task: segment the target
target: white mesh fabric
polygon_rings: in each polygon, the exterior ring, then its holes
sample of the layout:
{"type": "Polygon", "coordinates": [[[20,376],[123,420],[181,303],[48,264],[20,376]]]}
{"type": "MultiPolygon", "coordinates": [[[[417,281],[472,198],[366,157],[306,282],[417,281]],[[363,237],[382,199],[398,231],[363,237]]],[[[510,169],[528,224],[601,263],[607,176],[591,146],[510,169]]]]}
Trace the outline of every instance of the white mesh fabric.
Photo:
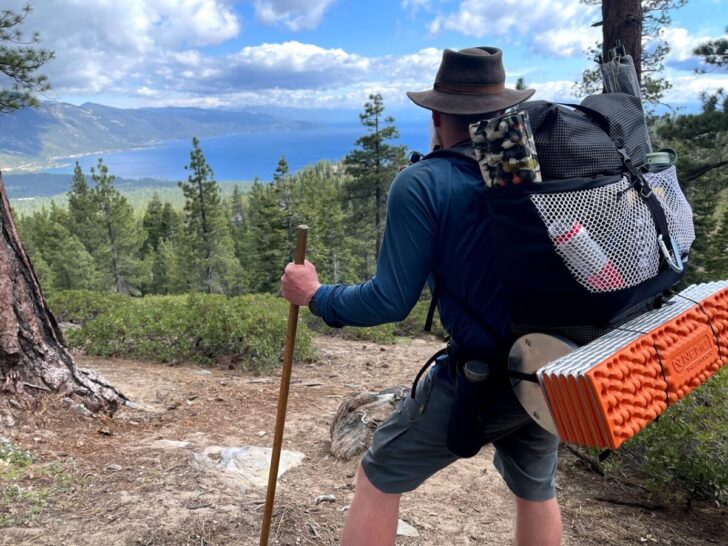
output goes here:
{"type": "MultiPolygon", "coordinates": [[[[657,241],[657,231],[649,209],[643,199],[631,185],[626,176],[620,182],[586,190],[532,194],[531,198],[554,244],[555,249],[578,282],[592,293],[608,292],[634,286],[657,275],[661,257],[657,241]]],[[[645,177],[663,206],[671,234],[675,239],[682,254],[687,253],[694,238],[691,209],[679,187],[674,166],[660,173],[647,173],[645,177]]]]}
{"type": "Polygon", "coordinates": [[[682,253],[687,254],[695,238],[694,225],[692,219],[692,210],[679,185],[675,166],[658,173],[646,173],[645,177],[663,206],[666,216],[671,236],[675,239],[682,253]]]}

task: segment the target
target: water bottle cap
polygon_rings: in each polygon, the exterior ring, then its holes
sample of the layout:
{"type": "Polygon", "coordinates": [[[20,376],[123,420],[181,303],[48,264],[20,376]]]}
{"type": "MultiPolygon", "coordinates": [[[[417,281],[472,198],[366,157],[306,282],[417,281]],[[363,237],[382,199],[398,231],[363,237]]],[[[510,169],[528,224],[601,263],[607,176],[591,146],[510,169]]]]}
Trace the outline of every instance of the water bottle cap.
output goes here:
{"type": "Polygon", "coordinates": [[[480,382],[485,381],[488,377],[490,372],[490,368],[489,364],[481,361],[471,360],[465,363],[463,367],[463,373],[467,379],[473,382],[480,382]]]}

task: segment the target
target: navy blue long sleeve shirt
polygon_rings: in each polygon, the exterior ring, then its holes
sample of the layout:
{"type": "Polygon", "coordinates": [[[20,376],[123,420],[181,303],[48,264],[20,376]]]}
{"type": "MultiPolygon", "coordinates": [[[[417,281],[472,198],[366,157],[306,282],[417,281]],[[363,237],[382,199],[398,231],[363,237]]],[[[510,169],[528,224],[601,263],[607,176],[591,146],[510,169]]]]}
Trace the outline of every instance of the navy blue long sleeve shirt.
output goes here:
{"type": "Polygon", "coordinates": [[[445,329],[459,345],[474,349],[490,349],[507,336],[509,317],[496,266],[489,219],[485,201],[484,186],[476,164],[463,159],[435,157],[418,162],[400,172],[393,183],[388,197],[386,226],[375,277],[358,285],[322,285],[315,295],[317,312],[329,326],[340,327],[346,325],[367,326],[404,320],[417,302],[425,283],[435,278],[441,287],[438,304],[441,320],[445,329]]]}

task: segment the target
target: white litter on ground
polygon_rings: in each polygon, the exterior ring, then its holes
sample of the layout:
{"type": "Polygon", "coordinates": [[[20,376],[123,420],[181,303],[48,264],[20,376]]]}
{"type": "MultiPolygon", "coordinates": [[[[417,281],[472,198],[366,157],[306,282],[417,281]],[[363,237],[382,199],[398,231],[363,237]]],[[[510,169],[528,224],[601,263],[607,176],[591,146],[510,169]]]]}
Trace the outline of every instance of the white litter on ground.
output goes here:
{"type": "MultiPolygon", "coordinates": [[[[268,477],[270,469],[271,448],[254,446],[228,447],[210,446],[201,453],[196,454],[195,458],[198,462],[216,467],[224,471],[238,483],[243,489],[253,488],[266,488],[268,483],[268,477]]],[[[300,465],[305,458],[304,454],[300,452],[283,450],[281,454],[278,472],[278,479],[287,471],[300,465]]]]}

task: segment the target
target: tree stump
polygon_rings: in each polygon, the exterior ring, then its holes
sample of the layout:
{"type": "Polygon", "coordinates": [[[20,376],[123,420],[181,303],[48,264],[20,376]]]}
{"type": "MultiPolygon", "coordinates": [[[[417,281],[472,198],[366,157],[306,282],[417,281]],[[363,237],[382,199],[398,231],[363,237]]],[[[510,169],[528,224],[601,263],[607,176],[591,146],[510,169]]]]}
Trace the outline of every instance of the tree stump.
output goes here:
{"type": "Polygon", "coordinates": [[[371,444],[374,432],[405,397],[409,395],[410,387],[400,385],[382,391],[378,393],[368,392],[360,393],[344,400],[339,407],[330,428],[331,440],[330,450],[333,456],[342,460],[348,460],[364,452],[371,444]]]}
{"type": "Polygon", "coordinates": [[[31,263],[21,243],[11,212],[5,188],[0,174],[0,403],[6,403],[11,399],[28,409],[35,407],[39,394],[52,393],[75,399],[91,411],[111,414],[128,399],[94,372],[79,369],[65,346],[62,333],[42,294],[41,288],[31,263]]]}

